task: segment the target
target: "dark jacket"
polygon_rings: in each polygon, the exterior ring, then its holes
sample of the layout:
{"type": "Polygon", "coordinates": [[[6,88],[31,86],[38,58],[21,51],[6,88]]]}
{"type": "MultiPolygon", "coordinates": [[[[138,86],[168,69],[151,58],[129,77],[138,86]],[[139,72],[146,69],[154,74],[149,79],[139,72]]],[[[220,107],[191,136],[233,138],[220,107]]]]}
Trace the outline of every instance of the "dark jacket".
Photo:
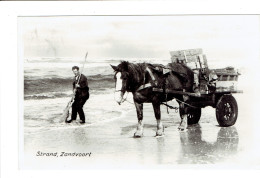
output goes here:
{"type": "MultiPolygon", "coordinates": [[[[80,98],[87,98],[88,100],[89,96],[89,89],[88,85],[87,78],[85,75],[81,74],[80,80],[78,84],[81,86],[77,88],[76,93],[76,99],[77,97],[80,98]]],[[[75,89],[75,85],[77,84],[76,76],[74,79],[73,85],[73,89],[75,89]]]]}

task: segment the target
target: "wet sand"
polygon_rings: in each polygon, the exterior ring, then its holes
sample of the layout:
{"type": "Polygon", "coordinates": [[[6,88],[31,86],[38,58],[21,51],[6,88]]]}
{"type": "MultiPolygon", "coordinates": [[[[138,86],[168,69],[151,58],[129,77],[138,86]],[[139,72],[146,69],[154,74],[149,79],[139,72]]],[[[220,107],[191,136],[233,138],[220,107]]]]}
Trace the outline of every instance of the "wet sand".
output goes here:
{"type": "MultiPolygon", "coordinates": [[[[243,105],[243,109],[239,110],[239,116],[236,124],[232,127],[222,128],[218,126],[215,116],[215,109],[209,107],[202,109],[202,115],[199,124],[190,126],[186,132],[179,132],[177,128],[180,122],[179,114],[172,109],[168,115],[165,107],[161,105],[162,119],[165,128],[165,136],[161,137],[155,137],[156,127],[156,122],[151,104],[144,104],[144,136],[141,138],[132,138],[136,128],[137,120],[134,106],[125,115],[118,119],[92,124],[81,125],[78,123],[70,123],[71,127],[32,134],[25,135],[24,140],[24,153],[21,166],[24,168],[72,169],[107,168],[119,168],[123,167],[128,168],[141,166],[142,167],[157,165],[172,166],[170,165],[197,164],[204,164],[245,166],[260,165],[259,153],[256,154],[257,150],[253,149],[254,139],[252,129],[253,123],[250,121],[249,108],[243,105]],[[59,155],[63,152],[70,153],[91,153],[91,155],[83,157],[74,156],[36,156],[38,151],[45,153],[56,153],[59,155]]],[[[240,106],[244,100],[243,95],[236,98],[240,106]]],[[[177,104],[173,102],[170,104],[177,104]]]]}

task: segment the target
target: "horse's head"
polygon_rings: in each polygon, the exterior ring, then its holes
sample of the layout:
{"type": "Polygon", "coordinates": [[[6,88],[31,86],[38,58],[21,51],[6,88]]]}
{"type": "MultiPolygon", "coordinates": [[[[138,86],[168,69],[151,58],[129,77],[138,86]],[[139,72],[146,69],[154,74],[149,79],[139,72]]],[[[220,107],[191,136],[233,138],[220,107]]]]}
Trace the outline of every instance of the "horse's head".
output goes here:
{"type": "Polygon", "coordinates": [[[117,66],[110,65],[114,69],[115,73],[114,77],[115,81],[115,94],[114,92],[115,99],[119,105],[123,102],[125,101],[125,95],[129,90],[129,73],[128,68],[129,64],[127,61],[123,61],[117,66]]]}

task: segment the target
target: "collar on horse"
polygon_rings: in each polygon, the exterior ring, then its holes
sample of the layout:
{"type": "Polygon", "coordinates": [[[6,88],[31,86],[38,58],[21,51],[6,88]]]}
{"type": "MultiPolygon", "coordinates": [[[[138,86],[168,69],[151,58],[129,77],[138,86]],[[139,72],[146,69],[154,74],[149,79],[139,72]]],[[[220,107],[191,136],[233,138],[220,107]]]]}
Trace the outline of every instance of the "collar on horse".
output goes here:
{"type": "Polygon", "coordinates": [[[145,64],[146,66],[145,72],[148,72],[152,80],[153,81],[145,84],[145,73],[144,76],[144,84],[139,87],[136,91],[138,91],[142,90],[146,88],[150,88],[151,87],[159,85],[158,84],[158,82],[154,76],[150,68],[145,64]]]}

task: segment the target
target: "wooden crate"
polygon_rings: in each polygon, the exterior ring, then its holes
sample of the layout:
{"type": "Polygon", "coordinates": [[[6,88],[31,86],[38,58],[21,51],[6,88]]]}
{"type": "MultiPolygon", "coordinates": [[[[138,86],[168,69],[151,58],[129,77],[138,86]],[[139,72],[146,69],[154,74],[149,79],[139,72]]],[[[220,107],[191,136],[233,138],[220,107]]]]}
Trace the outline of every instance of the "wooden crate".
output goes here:
{"type": "Polygon", "coordinates": [[[201,67],[202,68],[206,68],[208,67],[207,62],[206,56],[203,54],[203,50],[200,48],[198,48],[196,49],[180,50],[176,51],[170,51],[171,58],[171,62],[182,61],[188,66],[192,69],[199,68],[200,68],[200,64],[203,65],[201,67]],[[199,60],[200,62],[199,64],[199,60]]]}
{"type": "Polygon", "coordinates": [[[186,50],[170,51],[170,53],[172,62],[177,61],[175,60],[184,61],[186,62],[184,63],[197,62],[198,58],[199,55],[203,55],[203,52],[201,48],[197,48],[199,49],[190,49],[186,50]]]}
{"type": "Polygon", "coordinates": [[[239,73],[233,68],[229,67],[228,68],[220,69],[214,69],[214,70],[218,77],[218,81],[216,83],[216,91],[218,92],[235,91],[237,90],[237,86],[239,73]]]}
{"type": "Polygon", "coordinates": [[[203,50],[200,48],[196,48],[198,49],[192,49],[182,50],[174,51],[170,51],[171,56],[174,57],[184,57],[185,55],[188,56],[194,56],[198,55],[203,54],[203,50]]]}

